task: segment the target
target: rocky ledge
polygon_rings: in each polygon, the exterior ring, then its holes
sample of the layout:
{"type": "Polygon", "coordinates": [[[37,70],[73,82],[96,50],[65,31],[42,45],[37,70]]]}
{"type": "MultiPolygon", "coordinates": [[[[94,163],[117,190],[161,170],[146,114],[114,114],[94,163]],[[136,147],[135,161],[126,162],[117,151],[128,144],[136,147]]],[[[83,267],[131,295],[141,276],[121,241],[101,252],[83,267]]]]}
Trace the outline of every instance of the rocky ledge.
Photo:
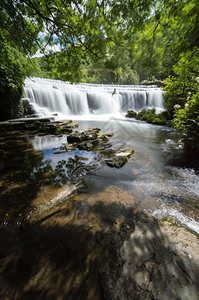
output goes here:
{"type": "Polygon", "coordinates": [[[54,154],[60,154],[65,152],[69,152],[76,151],[76,149],[90,151],[94,151],[100,153],[104,159],[105,164],[111,167],[121,168],[128,160],[131,156],[135,150],[129,149],[114,149],[109,141],[110,137],[112,137],[114,133],[100,134],[100,128],[91,128],[82,130],[74,131],[78,124],[73,124],[72,120],[62,121],[55,121],[53,117],[40,117],[42,118],[37,117],[33,118],[24,118],[0,122],[0,132],[14,131],[18,130],[23,131],[28,131],[36,135],[44,135],[49,134],[56,135],[60,135],[67,134],[67,144],[60,147],[58,151],[54,151],[54,154]]]}
{"type": "Polygon", "coordinates": [[[55,121],[53,117],[48,118],[46,117],[37,118],[39,117],[35,118],[23,118],[14,120],[10,120],[5,122],[0,122],[0,132],[4,132],[8,130],[13,130],[30,131],[35,134],[43,135],[47,134],[51,134],[55,135],[60,134],[68,134],[72,132],[74,128],[78,127],[78,124],[74,124],[73,125],[72,120],[62,121],[55,121]]]}
{"type": "Polygon", "coordinates": [[[117,264],[120,268],[112,272],[104,272],[102,281],[104,292],[104,299],[109,299],[113,300],[122,299],[141,299],[148,300],[155,299],[160,300],[164,299],[195,300],[199,299],[199,240],[197,236],[178,225],[173,221],[160,221],[142,212],[134,216],[134,221],[125,228],[131,232],[117,250],[117,264]]]}

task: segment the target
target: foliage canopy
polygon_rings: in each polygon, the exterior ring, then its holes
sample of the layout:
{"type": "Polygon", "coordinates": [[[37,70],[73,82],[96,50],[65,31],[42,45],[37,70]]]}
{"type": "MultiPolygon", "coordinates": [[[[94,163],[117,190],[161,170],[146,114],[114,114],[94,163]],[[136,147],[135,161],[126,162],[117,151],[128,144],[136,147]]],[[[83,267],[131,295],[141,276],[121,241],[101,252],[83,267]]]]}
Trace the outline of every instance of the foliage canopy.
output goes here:
{"type": "MultiPolygon", "coordinates": [[[[14,117],[16,107],[21,95],[22,86],[24,77],[32,75],[72,81],[125,84],[135,84],[145,81],[164,80],[167,76],[165,91],[165,106],[174,117],[174,126],[184,132],[185,128],[182,121],[182,113],[188,118],[196,118],[195,114],[190,116],[183,105],[196,101],[198,90],[197,76],[199,75],[199,9],[198,0],[112,0],[0,0],[0,90],[1,96],[0,103],[1,111],[5,111],[5,107],[9,108],[4,117],[0,116],[0,119],[14,117]],[[173,109],[176,104],[181,106],[181,110],[177,112],[173,109]],[[38,58],[32,58],[39,51],[43,56],[38,58]],[[57,52],[51,51],[53,46],[59,48],[57,52]],[[6,97],[10,98],[7,105],[5,105],[6,97]]],[[[194,109],[198,109],[197,105],[193,105],[194,109]]]]}
{"type": "MultiPolygon", "coordinates": [[[[2,0],[0,4],[0,32],[1,54],[7,51],[7,45],[26,56],[35,54],[38,49],[44,54],[49,53],[45,63],[45,59],[41,60],[42,66],[47,76],[75,81],[96,80],[128,83],[131,78],[135,81],[142,80],[164,79],[169,75],[173,75],[173,65],[179,61],[183,53],[191,55],[193,49],[198,47],[199,35],[199,9],[196,0],[184,0],[180,1],[174,0],[135,0],[117,0],[32,0],[2,0]],[[94,73],[89,70],[101,68],[111,69],[115,72],[94,73]],[[54,45],[58,45],[60,52],[45,51],[54,45]]],[[[14,60],[4,53],[1,63],[5,66],[14,60]]],[[[23,68],[25,74],[19,74],[23,76],[31,72],[23,68]]]]}

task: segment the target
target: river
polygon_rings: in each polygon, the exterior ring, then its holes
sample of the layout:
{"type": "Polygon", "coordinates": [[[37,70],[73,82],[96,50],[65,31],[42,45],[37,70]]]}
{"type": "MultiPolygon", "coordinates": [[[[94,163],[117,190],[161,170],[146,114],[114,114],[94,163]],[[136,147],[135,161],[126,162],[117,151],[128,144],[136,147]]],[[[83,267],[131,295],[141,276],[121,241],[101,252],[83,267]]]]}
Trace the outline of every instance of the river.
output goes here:
{"type": "MultiPolygon", "coordinates": [[[[128,202],[132,203],[138,209],[143,209],[148,211],[158,218],[167,217],[173,218],[182,224],[199,233],[199,184],[198,165],[184,154],[179,136],[170,128],[163,126],[152,125],[144,122],[135,120],[110,118],[105,121],[78,121],[80,130],[92,127],[99,127],[103,133],[112,132],[115,134],[110,141],[115,148],[127,148],[134,149],[134,154],[125,166],[119,169],[109,167],[104,165],[99,169],[95,171],[95,174],[86,178],[87,185],[88,187],[86,193],[82,193],[80,197],[84,200],[90,199],[103,198],[110,199],[116,197],[121,203],[128,202]]],[[[58,147],[67,141],[65,136],[56,138],[50,136],[36,137],[31,140],[35,149],[44,151],[46,157],[52,161],[54,165],[60,160],[67,159],[75,154],[71,153],[55,155],[48,148],[58,147]]],[[[78,155],[90,157],[90,162],[94,156],[93,152],[83,152],[83,154],[79,152],[78,155]]]]}
{"type": "MultiPolygon", "coordinates": [[[[192,161],[191,157],[185,156],[179,136],[170,127],[153,125],[138,120],[125,118],[124,115],[127,109],[134,109],[138,111],[143,108],[155,107],[159,111],[163,109],[162,91],[157,87],[129,86],[106,86],[82,84],[78,85],[72,85],[58,81],[39,79],[32,78],[26,81],[25,94],[38,115],[46,115],[55,114],[58,119],[70,119],[79,124],[79,129],[99,127],[102,133],[115,133],[110,142],[114,148],[134,148],[134,153],[128,162],[121,169],[111,168],[103,164],[91,175],[86,176],[87,190],[76,197],[82,198],[82,203],[88,199],[104,198],[108,200],[116,197],[119,202],[133,204],[137,210],[142,209],[146,210],[158,218],[171,217],[193,230],[199,233],[199,169],[198,162],[192,161]]],[[[22,164],[22,152],[16,151],[7,165],[1,162],[2,186],[2,199],[5,198],[5,205],[4,210],[7,216],[6,210],[14,194],[16,204],[23,191],[23,184],[24,178],[32,179],[38,171],[43,169],[47,161],[55,169],[58,163],[78,155],[87,159],[88,164],[100,156],[94,152],[80,151],[67,152],[60,154],[54,154],[54,149],[67,143],[66,135],[58,136],[47,135],[42,136],[27,134],[23,139],[23,143],[27,142],[31,151],[25,151],[22,164]],[[19,184],[20,193],[9,194],[13,183],[13,172],[17,174],[22,171],[23,175],[19,184]],[[5,183],[10,186],[4,192],[5,183]],[[36,152],[30,155],[33,151],[32,146],[36,152]],[[10,177],[5,172],[11,173],[10,177]]],[[[38,187],[33,179],[31,190],[38,187]]],[[[8,142],[8,147],[12,148],[12,141],[8,142]]],[[[38,196],[32,192],[31,199],[38,196]]],[[[5,142],[3,137],[1,141],[5,142]]]]}

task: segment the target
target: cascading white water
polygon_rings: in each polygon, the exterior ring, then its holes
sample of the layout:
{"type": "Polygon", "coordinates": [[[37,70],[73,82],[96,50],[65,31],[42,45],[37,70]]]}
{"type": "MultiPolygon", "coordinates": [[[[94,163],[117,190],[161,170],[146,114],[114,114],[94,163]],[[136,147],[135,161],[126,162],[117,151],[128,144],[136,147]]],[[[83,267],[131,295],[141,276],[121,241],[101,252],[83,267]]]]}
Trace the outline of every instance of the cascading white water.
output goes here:
{"type": "Polygon", "coordinates": [[[51,80],[39,78],[32,78],[25,81],[24,93],[25,97],[30,99],[30,103],[34,103],[41,108],[47,109],[50,113],[54,112],[62,113],[62,115],[67,117],[71,116],[86,115],[107,115],[105,114],[117,115],[124,113],[129,109],[139,111],[144,108],[156,108],[158,111],[163,110],[163,105],[162,90],[154,86],[123,86],[91,84],[72,84],[55,80],[51,80]]]}

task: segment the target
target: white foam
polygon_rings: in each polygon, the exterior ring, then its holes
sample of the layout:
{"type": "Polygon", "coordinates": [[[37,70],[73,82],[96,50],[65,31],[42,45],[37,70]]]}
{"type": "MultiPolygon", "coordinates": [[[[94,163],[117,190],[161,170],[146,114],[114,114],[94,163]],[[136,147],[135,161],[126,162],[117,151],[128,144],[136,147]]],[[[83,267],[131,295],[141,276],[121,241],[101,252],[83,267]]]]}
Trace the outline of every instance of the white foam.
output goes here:
{"type": "Polygon", "coordinates": [[[154,216],[160,218],[165,217],[169,217],[173,218],[177,220],[182,224],[193,230],[198,233],[199,233],[199,222],[198,222],[192,218],[184,215],[181,211],[180,213],[180,209],[178,206],[178,209],[169,207],[170,206],[166,206],[166,204],[162,204],[159,208],[154,211],[153,214],[154,216]]]}

